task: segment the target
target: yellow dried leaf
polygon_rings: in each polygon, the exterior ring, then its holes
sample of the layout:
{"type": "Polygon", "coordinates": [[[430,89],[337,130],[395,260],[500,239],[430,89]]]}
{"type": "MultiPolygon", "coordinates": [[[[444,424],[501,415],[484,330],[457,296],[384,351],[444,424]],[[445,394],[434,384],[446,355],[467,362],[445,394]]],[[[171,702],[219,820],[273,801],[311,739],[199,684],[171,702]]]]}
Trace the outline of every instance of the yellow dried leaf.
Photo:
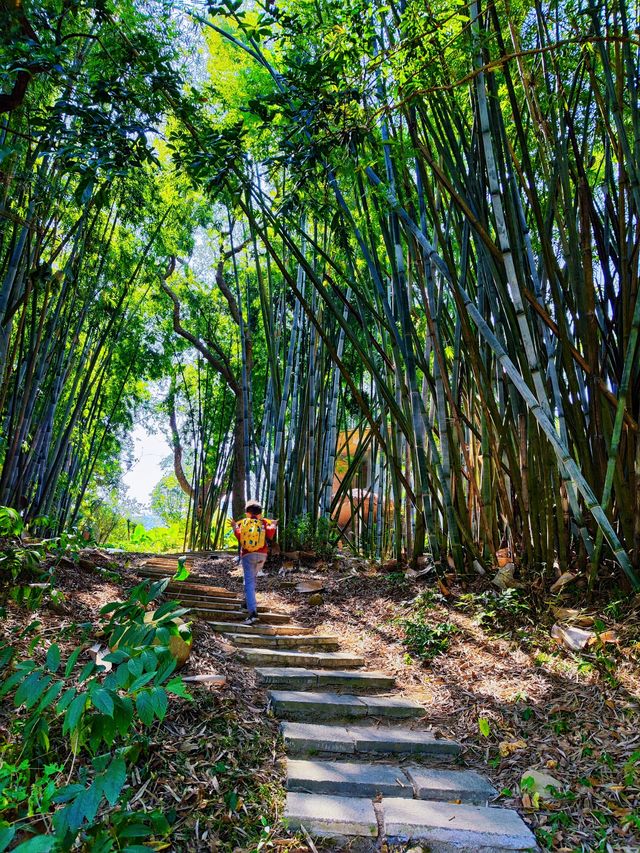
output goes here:
{"type": "Polygon", "coordinates": [[[527,747],[527,743],[523,740],[519,740],[514,742],[510,742],[504,741],[499,744],[499,753],[501,757],[507,757],[519,750],[527,747]]]}

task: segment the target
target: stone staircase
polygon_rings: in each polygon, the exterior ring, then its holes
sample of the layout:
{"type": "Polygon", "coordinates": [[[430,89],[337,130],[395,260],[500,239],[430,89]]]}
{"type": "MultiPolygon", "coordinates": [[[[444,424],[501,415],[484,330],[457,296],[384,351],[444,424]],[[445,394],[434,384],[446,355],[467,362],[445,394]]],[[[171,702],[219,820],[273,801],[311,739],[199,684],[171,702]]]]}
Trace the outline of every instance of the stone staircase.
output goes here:
{"type": "Polygon", "coordinates": [[[425,713],[420,704],[393,694],[395,679],[382,673],[365,670],[362,657],[339,651],[339,638],[313,634],[311,629],[293,623],[288,615],[259,607],[260,624],[242,625],[247,614],[240,597],[220,588],[186,582],[171,584],[168,592],[237,646],[240,659],[255,667],[259,683],[268,689],[270,710],[281,722],[280,726],[287,755],[287,799],[285,817],[292,829],[303,827],[312,836],[371,838],[372,849],[386,838],[392,842],[421,841],[431,853],[474,851],[481,853],[538,849],[533,834],[515,811],[487,805],[498,793],[481,775],[455,765],[462,748],[454,741],[435,737],[428,729],[409,727],[425,713]]]}

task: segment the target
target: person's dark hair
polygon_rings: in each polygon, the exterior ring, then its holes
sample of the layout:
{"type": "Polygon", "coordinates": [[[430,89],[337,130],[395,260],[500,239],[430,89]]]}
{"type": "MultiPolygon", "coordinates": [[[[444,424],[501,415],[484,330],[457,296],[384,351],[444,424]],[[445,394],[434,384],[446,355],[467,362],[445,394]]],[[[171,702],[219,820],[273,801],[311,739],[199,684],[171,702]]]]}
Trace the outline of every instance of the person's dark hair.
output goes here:
{"type": "Polygon", "coordinates": [[[255,501],[248,501],[245,506],[245,511],[249,513],[260,515],[262,512],[262,505],[255,501]]]}

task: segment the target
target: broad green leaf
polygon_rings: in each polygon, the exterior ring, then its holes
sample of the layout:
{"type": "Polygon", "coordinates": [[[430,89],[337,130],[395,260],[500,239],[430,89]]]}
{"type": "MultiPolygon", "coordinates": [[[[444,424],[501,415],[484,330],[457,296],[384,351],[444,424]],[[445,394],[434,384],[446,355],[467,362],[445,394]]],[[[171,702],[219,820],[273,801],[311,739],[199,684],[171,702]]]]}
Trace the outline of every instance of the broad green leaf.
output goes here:
{"type": "Polygon", "coordinates": [[[64,682],[60,681],[53,682],[42,697],[38,706],[37,712],[40,713],[52,704],[57,698],[64,687],[64,682]]]}
{"type": "Polygon", "coordinates": [[[46,836],[37,836],[22,843],[13,849],[12,853],[49,853],[54,847],[56,843],[56,839],[48,835],[46,836]]]}
{"type": "Polygon", "coordinates": [[[14,705],[18,707],[23,704],[35,693],[37,693],[36,701],[46,688],[48,681],[43,684],[43,679],[40,672],[36,671],[28,676],[18,689],[14,697],[14,705]]]}
{"type": "Polygon", "coordinates": [[[165,690],[169,693],[173,693],[174,696],[180,696],[184,699],[188,699],[190,703],[193,702],[193,698],[189,692],[188,692],[184,682],[180,677],[170,679],[172,680],[166,685],[165,690]]]}
{"type": "Polygon", "coordinates": [[[12,826],[5,824],[0,827],[0,853],[3,853],[14,838],[17,830],[15,825],[12,826]]]}
{"type": "Polygon", "coordinates": [[[188,692],[184,683],[180,677],[176,677],[166,684],[166,691],[173,694],[189,700],[189,701],[193,701],[192,696],[188,692]]]}
{"type": "Polygon", "coordinates": [[[488,737],[490,733],[490,728],[489,721],[485,718],[481,716],[478,720],[478,725],[480,733],[485,737],[488,737]]]}
{"type": "Polygon", "coordinates": [[[146,691],[142,691],[136,697],[136,708],[139,716],[143,723],[147,725],[152,725],[154,718],[154,708],[149,693],[146,691]]]}
{"type": "Polygon", "coordinates": [[[56,713],[60,714],[64,712],[72,701],[76,694],[75,688],[67,688],[63,694],[56,707],[56,713]]]}
{"type": "Polygon", "coordinates": [[[0,650],[0,669],[3,669],[11,660],[14,654],[14,649],[9,646],[3,646],[0,650]]]}
{"type": "Polygon", "coordinates": [[[74,667],[83,648],[79,647],[72,652],[69,658],[65,667],[65,678],[69,677],[74,667]]]}
{"type": "Polygon", "coordinates": [[[91,693],[91,702],[97,709],[108,716],[112,716],[114,711],[114,703],[110,694],[104,688],[100,688],[91,693]]]}
{"type": "Polygon", "coordinates": [[[163,688],[159,687],[154,687],[150,692],[151,701],[155,716],[160,720],[163,720],[167,710],[168,702],[167,694],[163,688]]]}
{"type": "Polygon", "coordinates": [[[104,794],[110,805],[114,806],[126,781],[126,766],[125,761],[121,758],[115,758],[111,763],[102,780],[102,785],[104,794]]]}
{"type": "Polygon", "coordinates": [[[143,674],[138,678],[130,685],[129,690],[132,693],[140,689],[146,685],[153,680],[156,673],[154,672],[149,672],[143,674]]]}
{"type": "Polygon", "coordinates": [[[58,644],[52,644],[47,651],[46,662],[46,668],[51,672],[55,673],[59,668],[61,660],[60,650],[58,644]]]}
{"type": "Polygon", "coordinates": [[[63,726],[63,733],[71,732],[75,730],[84,712],[86,703],[87,693],[80,693],[72,701],[65,715],[65,718],[63,726]]]}

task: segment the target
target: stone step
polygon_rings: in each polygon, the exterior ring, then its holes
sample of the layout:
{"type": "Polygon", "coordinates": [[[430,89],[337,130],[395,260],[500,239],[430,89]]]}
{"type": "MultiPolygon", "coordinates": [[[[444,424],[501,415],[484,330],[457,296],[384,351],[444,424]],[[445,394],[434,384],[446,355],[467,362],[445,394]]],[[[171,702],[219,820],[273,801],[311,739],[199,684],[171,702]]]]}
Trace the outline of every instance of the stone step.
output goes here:
{"type": "Polygon", "coordinates": [[[297,829],[303,826],[310,834],[325,836],[362,836],[372,838],[378,837],[378,824],[372,800],[363,798],[319,795],[290,792],[287,795],[284,817],[289,828],[297,829]]]}
{"type": "MultiPolygon", "coordinates": [[[[192,613],[197,616],[208,621],[229,622],[236,622],[248,618],[248,611],[244,610],[238,610],[228,611],[215,608],[204,608],[199,606],[194,608],[190,608],[192,613]]],[[[285,624],[291,621],[290,616],[286,614],[267,612],[261,612],[259,615],[261,621],[268,624],[285,624]]]]}
{"type": "Polygon", "coordinates": [[[435,757],[454,757],[460,753],[461,747],[456,741],[435,738],[429,731],[371,726],[354,726],[326,725],[287,721],[280,724],[286,750],[293,754],[323,753],[364,755],[369,754],[400,754],[427,755],[435,757]]]}
{"type": "Polygon", "coordinates": [[[285,624],[273,625],[257,623],[253,625],[248,625],[238,622],[227,622],[215,621],[204,619],[216,632],[228,634],[239,633],[255,635],[267,635],[281,636],[311,634],[314,629],[295,624],[285,624]]]}
{"type": "MultiPolygon", "coordinates": [[[[378,808],[381,816],[384,838],[393,841],[427,841],[430,853],[497,853],[516,850],[529,851],[538,849],[534,835],[515,811],[505,809],[420,801],[402,797],[383,798],[378,808]]],[[[289,827],[295,829],[303,826],[312,836],[352,836],[374,838],[378,837],[378,823],[372,800],[367,798],[288,792],[284,816],[289,827]]]]}
{"type": "Polygon", "coordinates": [[[387,763],[346,762],[342,761],[287,759],[287,790],[300,792],[348,796],[373,797],[379,795],[445,802],[459,802],[471,804],[484,805],[498,794],[496,790],[481,774],[468,770],[441,769],[415,765],[403,766],[387,763]]]}
{"type": "Polygon", "coordinates": [[[259,685],[285,689],[312,689],[318,687],[327,687],[347,690],[351,692],[367,690],[387,690],[393,688],[395,684],[395,678],[378,672],[361,672],[334,670],[318,670],[290,667],[286,668],[272,667],[262,667],[256,669],[259,685]]]}
{"type": "Polygon", "coordinates": [[[447,802],[455,802],[459,801],[463,803],[485,805],[490,800],[497,796],[497,791],[481,774],[470,770],[428,767],[416,765],[403,766],[403,770],[414,790],[414,799],[447,802]]]}
{"type": "Polygon", "coordinates": [[[379,763],[368,764],[364,763],[332,761],[287,759],[287,790],[295,792],[373,798],[380,794],[393,797],[413,797],[414,791],[411,783],[398,765],[379,763]]]}
{"type": "Polygon", "coordinates": [[[442,850],[471,851],[498,853],[515,850],[538,850],[536,838],[515,810],[414,800],[402,798],[383,798],[382,805],[384,836],[394,839],[426,841],[432,853],[442,850]]]}
{"type": "Polygon", "coordinates": [[[270,665],[283,666],[287,665],[331,669],[343,669],[356,668],[364,665],[364,659],[347,653],[333,652],[305,652],[250,648],[244,648],[239,651],[244,661],[255,666],[261,666],[270,665]]]}
{"type": "Polygon", "coordinates": [[[236,646],[247,646],[261,648],[271,648],[301,650],[312,650],[319,648],[330,651],[338,650],[340,646],[338,638],[333,636],[309,635],[299,635],[281,636],[237,633],[228,635],[231,640],[236,646]]]}
{"type": "Polygon", "coordinates": [[[419,703],[401,698],[374,696],[358,696],[351,694],[324,692],[306,692],[273,690],[268,693],[271,706],[277,717],[292,720],[315,719],[337,719],[353,717],[381,717],[389,719],[402,719],[420,717],[424,715],[424,709],[419,703]]]}

